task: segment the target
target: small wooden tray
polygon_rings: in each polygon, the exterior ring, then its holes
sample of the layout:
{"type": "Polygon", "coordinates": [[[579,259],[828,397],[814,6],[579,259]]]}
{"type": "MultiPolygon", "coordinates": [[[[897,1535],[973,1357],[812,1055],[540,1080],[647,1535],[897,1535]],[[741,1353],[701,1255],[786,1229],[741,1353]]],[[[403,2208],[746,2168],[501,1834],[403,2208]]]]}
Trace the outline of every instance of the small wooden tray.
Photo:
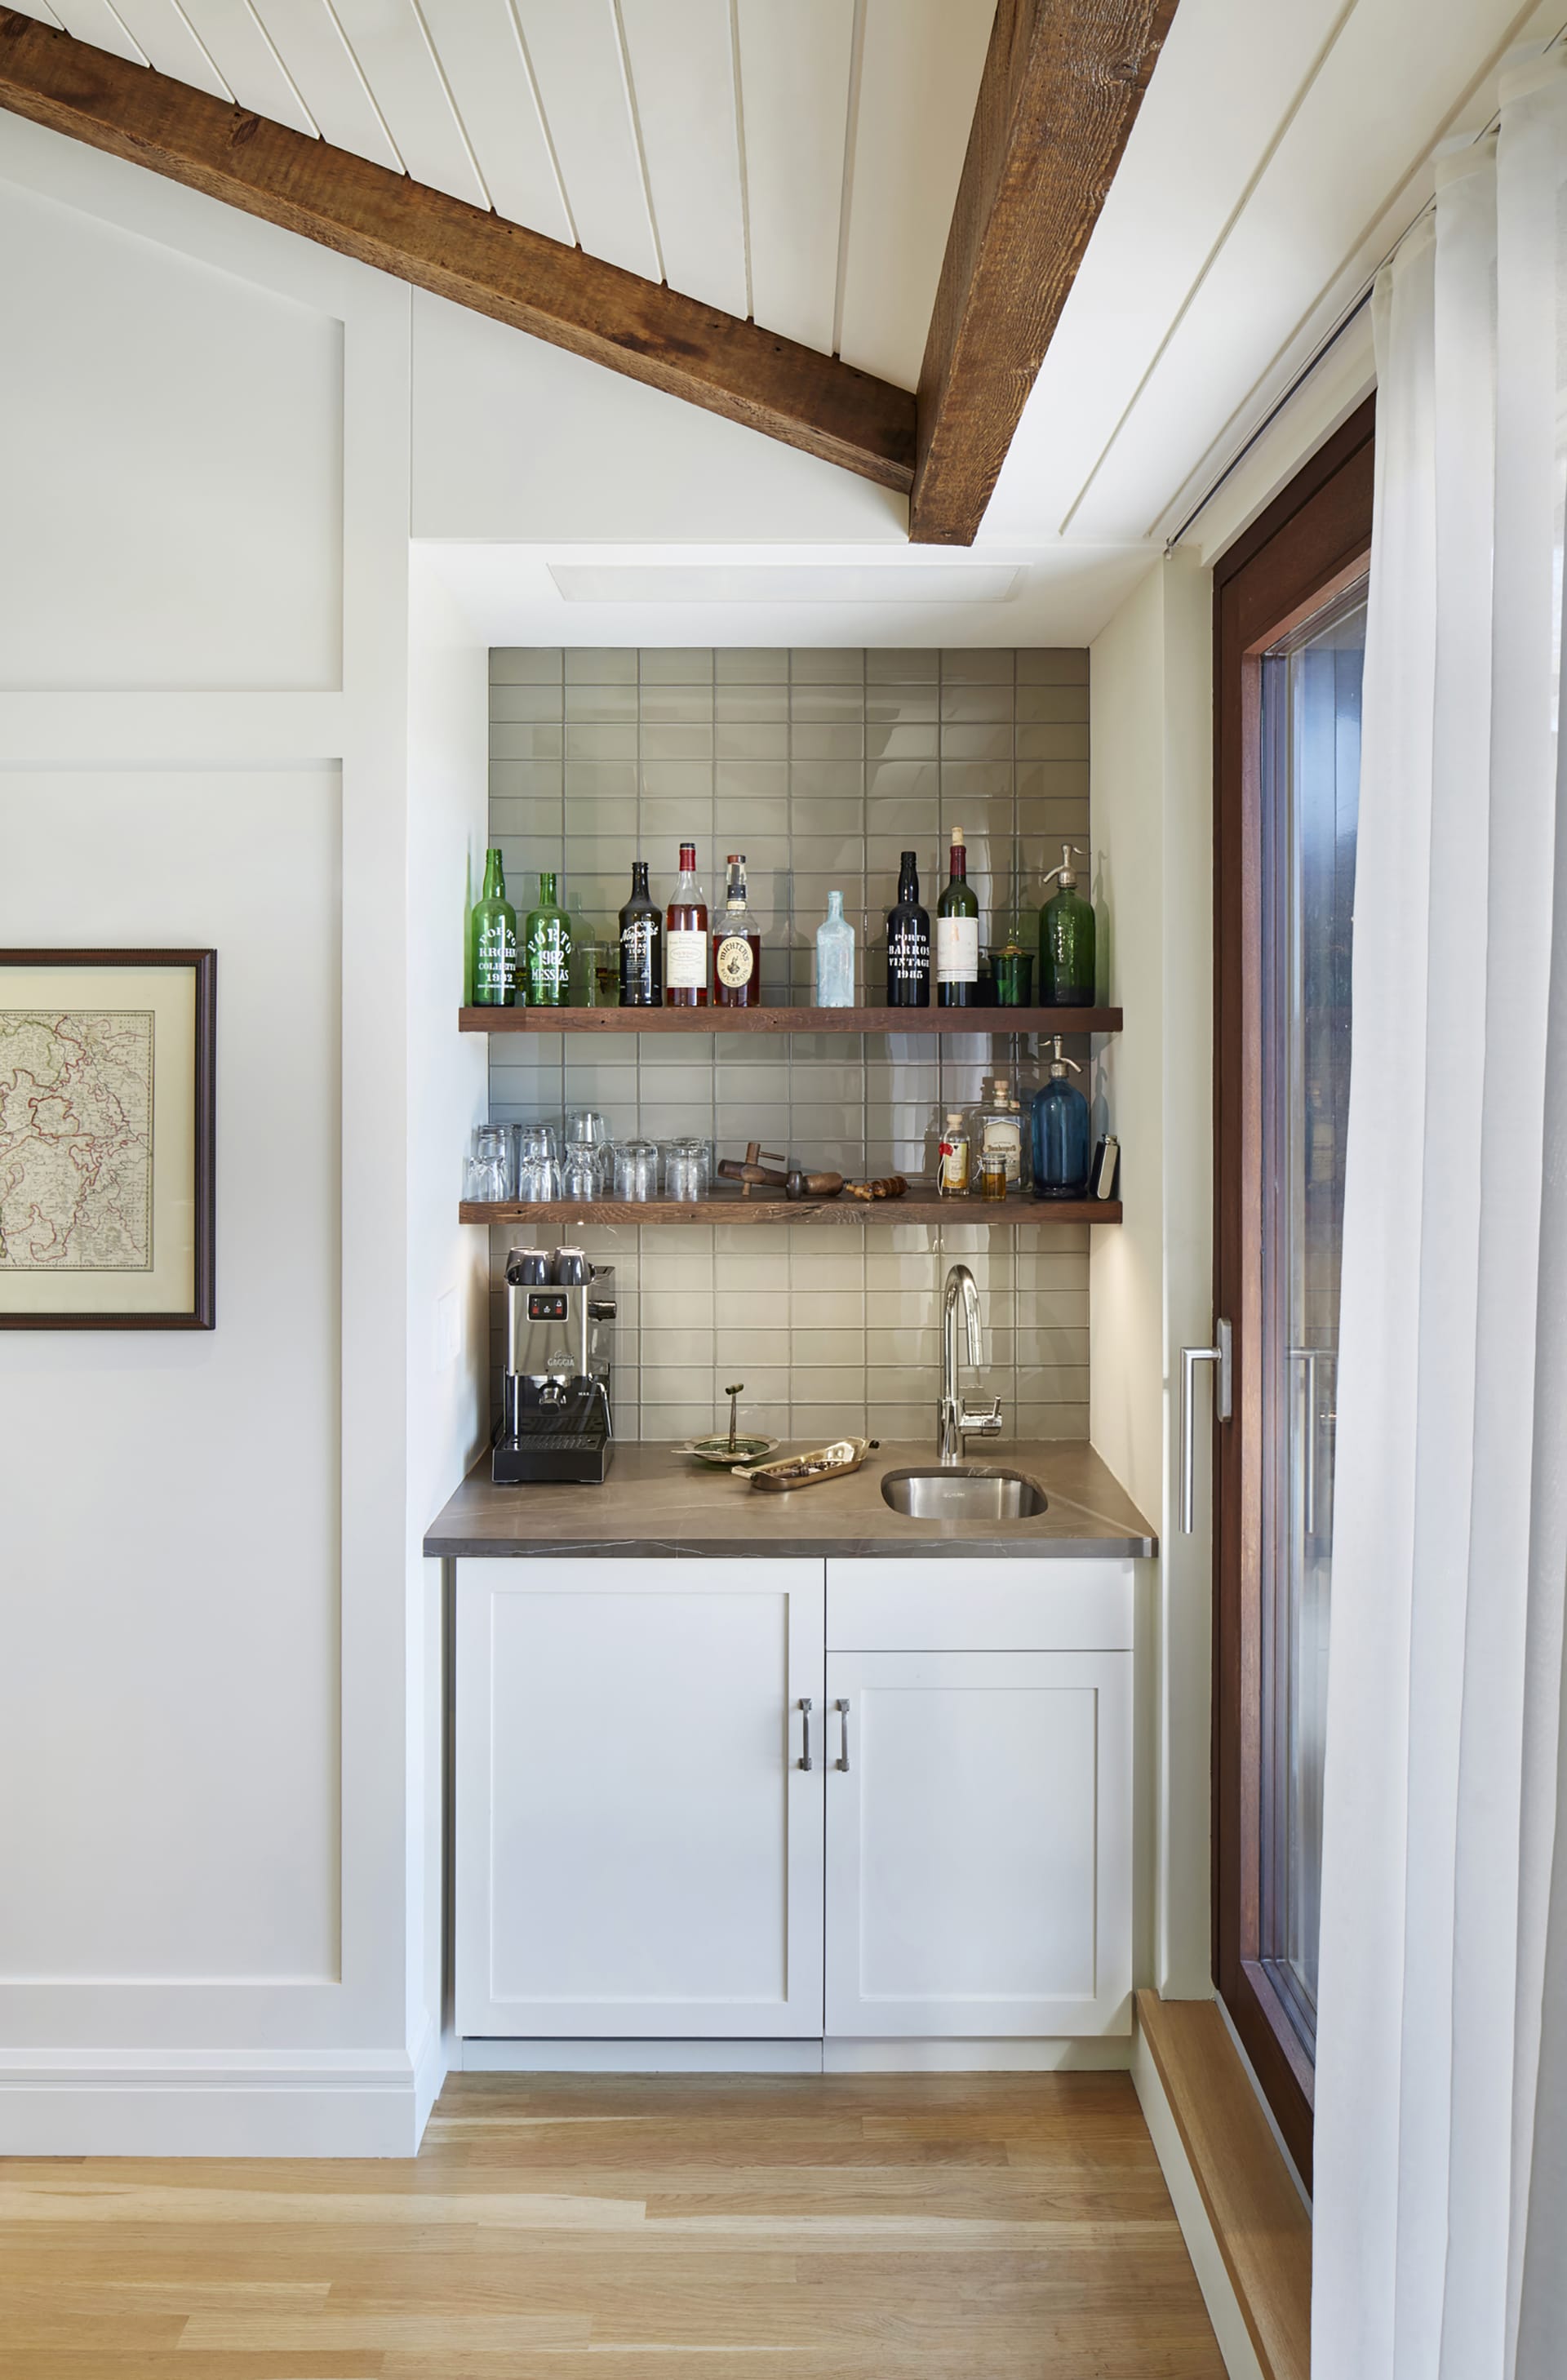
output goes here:
{"type": "Polygon", "coordinates": [[[854,1475],[860,1468],[875,1441],[858,1438],[845,1438],[814,1450],[732,1472],[732,1477],[747,1480],[753,1488],[771,1492],[784,1492],[854,1475]]]}

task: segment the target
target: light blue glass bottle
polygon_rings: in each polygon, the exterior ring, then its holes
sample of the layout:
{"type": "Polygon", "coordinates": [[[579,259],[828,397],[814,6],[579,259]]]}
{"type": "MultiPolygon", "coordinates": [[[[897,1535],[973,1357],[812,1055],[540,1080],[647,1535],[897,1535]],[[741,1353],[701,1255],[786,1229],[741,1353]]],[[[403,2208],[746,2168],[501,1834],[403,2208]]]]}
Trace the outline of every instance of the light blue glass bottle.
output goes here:
{"type": "Polygon", "coordinates": [[[855,1004],[855,929],[843,916],[843,896],[841,891],[829,891],[827,917],[816,931],[816,1005],[824,1008],[852,1008],[855,1004]]]}
{"type": "Polygon", "coordinates": [[[1054,1052],[1047,1082],[1035,1093],[1032,1103],[1033,1196],[1039,1199],[1082,1198],[1087,1196],[1089,1169],[1089,1123],[1087,1103],[1082,1093],[1067,1080],[1067,1069],[1082,1072],[1076,1062],[1063,1057],[1061,1035],[1051,1036],[1054,1052]]]}

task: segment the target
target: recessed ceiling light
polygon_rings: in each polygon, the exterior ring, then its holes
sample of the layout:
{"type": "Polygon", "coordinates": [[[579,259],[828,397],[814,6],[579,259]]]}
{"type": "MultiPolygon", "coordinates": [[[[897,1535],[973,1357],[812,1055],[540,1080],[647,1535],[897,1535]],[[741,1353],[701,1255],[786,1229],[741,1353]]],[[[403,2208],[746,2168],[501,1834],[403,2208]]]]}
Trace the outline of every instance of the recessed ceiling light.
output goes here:
{"type": "Polygon", "coordinates": [[[1013,599],[1026,576],[1020,568],[941,564],[920,565],[905,562],[877,565],[548,565],[549,574],[565,601],[587,603],[833,603],[844,604],[1000,603],[1013,599]]]}

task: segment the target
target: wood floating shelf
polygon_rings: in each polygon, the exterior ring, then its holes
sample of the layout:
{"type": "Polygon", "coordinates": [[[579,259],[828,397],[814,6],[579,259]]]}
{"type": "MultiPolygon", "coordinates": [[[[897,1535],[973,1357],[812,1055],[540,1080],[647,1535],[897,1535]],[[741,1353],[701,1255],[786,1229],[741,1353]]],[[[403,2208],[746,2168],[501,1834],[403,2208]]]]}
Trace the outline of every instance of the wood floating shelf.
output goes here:
{"type": "Polygon", "coordinates": [[[957,1033],[1073,1035],[1119,1033],[1124,1014],[1118,1007],[1060,1007],[944,1009],[771,1007],[743,1009],[709,1006],[702,1008],[593,1008],[464,1007],[459,1013],[459,1029],[465,1032],[540,1034],[705,1033],[739,1031],[755,1033],[929,1034],[957,1033]]]}
{"type": "Polygon", "coordinates": [[[462,1202],[458,1217],[463,1223],[506,1226],[530,1223],[541,1230],[616,1224],[678,1226],[779,1223],[791,1225],[969,1224],[1002,1227],[1029,1224],[1121,1224],[1123,1212],[1121,1202],[1090,1199],[1039,1201],[1025,1196],[990,1203],[977,1198],[937,1198],[927,1185],[917,1185],[904,1198],[869,1201],[846,1197],[791,1200],[776,1196],[711,1196],[700,1200],[502,1202],[462,1202]]]}

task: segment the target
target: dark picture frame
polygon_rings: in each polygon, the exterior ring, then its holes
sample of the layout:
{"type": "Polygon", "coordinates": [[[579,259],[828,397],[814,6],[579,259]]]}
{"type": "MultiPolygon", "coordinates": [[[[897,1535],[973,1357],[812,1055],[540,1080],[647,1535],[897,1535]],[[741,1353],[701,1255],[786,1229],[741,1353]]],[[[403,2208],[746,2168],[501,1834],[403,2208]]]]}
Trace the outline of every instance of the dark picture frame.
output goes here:
{"type": "MultiPolygon", "coordinates": [[[[215,1326],[215,1194],[216,952],[211,949],[0,949],[0,969],[155,971],[188,970],[192,978],[190,1212],[192,1220],[189,1306],[168,1311],[82,1310],[55,1311],[4,1310],[6,1271],[0,1267],[0,1329],[69,1330],[213,1330],[215,1326]]],[[[108,1270],[101,1276],[108,1283],[120,1276],[108,1270]]]]}

